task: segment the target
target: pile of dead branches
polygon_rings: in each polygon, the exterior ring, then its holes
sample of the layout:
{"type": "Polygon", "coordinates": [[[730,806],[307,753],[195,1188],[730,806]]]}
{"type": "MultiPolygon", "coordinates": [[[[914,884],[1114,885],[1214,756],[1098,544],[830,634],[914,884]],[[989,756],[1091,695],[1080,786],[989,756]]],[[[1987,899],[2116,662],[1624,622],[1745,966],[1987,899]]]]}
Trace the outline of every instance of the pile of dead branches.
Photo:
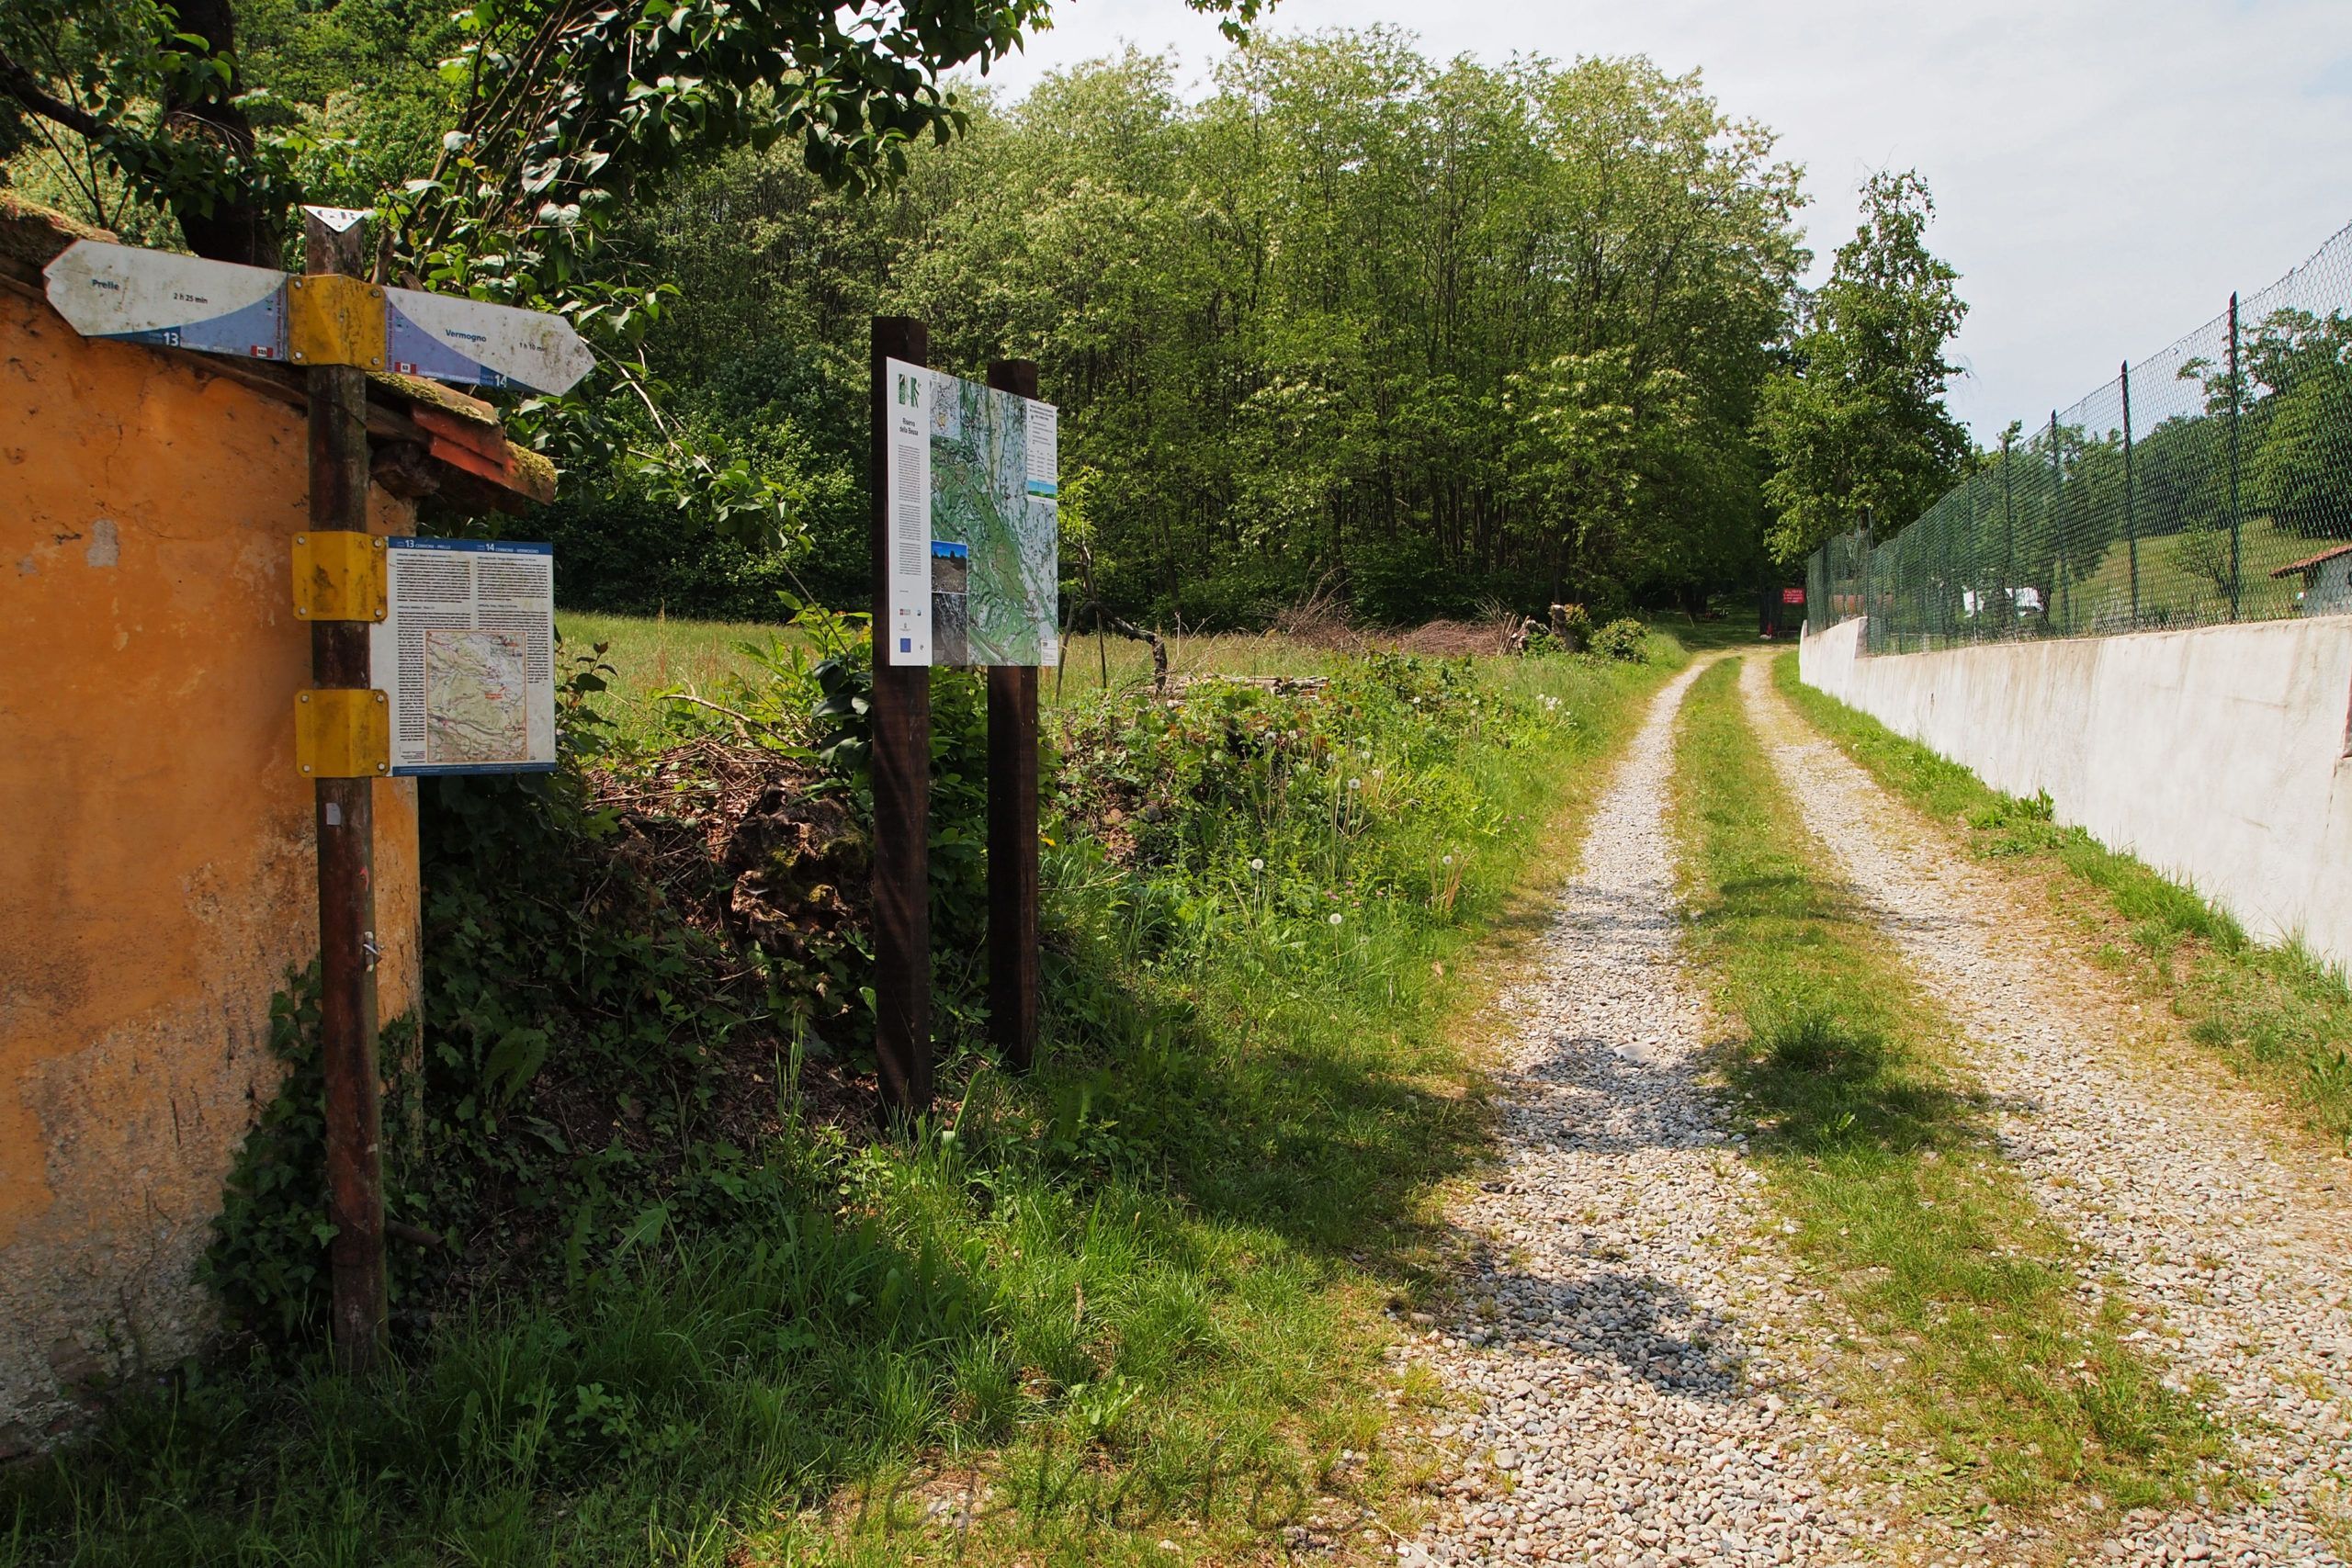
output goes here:
{"type": "Polygon", "coordinates": [[[802,758],[740,739],[707,736],[620,768],[596,773],[591,781],[593,805],[615,813],[618,856],[632,863],[663,898],[694,925],[807,963],[835,947],[843,931],[865,923],[869,846],[834,781],[802,758]]]}

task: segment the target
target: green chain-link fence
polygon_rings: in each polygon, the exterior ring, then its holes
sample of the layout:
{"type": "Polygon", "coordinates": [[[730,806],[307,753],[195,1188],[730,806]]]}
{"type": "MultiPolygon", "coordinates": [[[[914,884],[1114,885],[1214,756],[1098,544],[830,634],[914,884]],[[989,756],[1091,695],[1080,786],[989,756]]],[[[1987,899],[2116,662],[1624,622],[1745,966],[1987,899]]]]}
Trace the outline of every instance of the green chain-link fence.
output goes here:
{"type": "Polygon", "coordinates": [[[1808,619],[1815,629],[1866,614],[1866,652],[1913,651],[1997,638],[2094,635],[2315,614],[2352,614],[2352,228],[2345,229],[2302,265],[2151,359],[2128,365],[2106,386],[1983,457],[1969,478],[1894,537],[1873,544],[1861,531],[1828,542],[1808,564],[1808,619]]]}

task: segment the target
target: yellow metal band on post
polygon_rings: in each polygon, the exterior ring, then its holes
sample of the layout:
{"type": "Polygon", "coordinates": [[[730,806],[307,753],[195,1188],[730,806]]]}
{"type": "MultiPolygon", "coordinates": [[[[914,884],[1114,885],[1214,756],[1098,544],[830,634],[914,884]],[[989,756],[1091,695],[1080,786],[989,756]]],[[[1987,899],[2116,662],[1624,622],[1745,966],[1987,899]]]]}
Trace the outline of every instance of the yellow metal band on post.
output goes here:
{"type": "Polygon", "coordinates": [[[286,290],[286,317],[290,360],[296,364],[353,366],[381,370],[386,361],[389,326],[388,310],[383,288],[362,279],[330,273],[290,276],[286,290]]]}
{"type": "Polygon", "coordinates": [[[356,778],[387,775],[390,767],[388,694],[379,689],[320,688],[298,694],[296,711],[297,760],[299,772],[306,778],[356,778]]]}
{"type": "Polygon", "coordinates": [[[355,531],[322,531],[294,536],[292,542],[292,585],[296,617],[307,621],[381,622],[389,614],[388,549],[385,538],[355,531]]]}

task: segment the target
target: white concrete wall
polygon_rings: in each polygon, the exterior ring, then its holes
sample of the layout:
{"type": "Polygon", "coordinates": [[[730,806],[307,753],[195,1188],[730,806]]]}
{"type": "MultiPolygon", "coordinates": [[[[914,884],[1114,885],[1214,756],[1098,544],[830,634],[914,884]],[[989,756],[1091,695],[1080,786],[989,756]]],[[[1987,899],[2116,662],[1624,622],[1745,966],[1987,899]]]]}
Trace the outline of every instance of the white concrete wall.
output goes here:
{"type": "Polygon", "coordinates": [[[2185,631],[2000,645],[1931,653],[1859,657],[1860,619],[1804,637],[1800,655],[1803,679],[2017,795],[2049,792],[2057,818],[2199,889],[2265,940],[2296,935],[2334,963],[2352,967],[2352,616],[2323,616],[2185,631]]]}

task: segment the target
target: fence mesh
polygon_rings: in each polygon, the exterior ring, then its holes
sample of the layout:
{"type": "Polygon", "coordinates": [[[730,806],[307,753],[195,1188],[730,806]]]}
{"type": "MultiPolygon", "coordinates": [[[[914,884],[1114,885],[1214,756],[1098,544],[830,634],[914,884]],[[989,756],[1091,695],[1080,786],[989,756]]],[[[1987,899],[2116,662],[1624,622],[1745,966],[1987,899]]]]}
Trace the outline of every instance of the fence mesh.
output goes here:
{"type": "Polygon", "coordinates": [[[1999,638],[2098,635],[2311,614],[2352,614],[2352,227],[2346,227],[2303,265],[2150,359],[2126,364],[2109,383],[1980,457],[1969,477],[1894,536],[1874,543],[1861,531],[1829,541],[1807,563],[1808,619],[1815,628],[1866,615],[1865,652],[1913,651],[1999,638]]]}

